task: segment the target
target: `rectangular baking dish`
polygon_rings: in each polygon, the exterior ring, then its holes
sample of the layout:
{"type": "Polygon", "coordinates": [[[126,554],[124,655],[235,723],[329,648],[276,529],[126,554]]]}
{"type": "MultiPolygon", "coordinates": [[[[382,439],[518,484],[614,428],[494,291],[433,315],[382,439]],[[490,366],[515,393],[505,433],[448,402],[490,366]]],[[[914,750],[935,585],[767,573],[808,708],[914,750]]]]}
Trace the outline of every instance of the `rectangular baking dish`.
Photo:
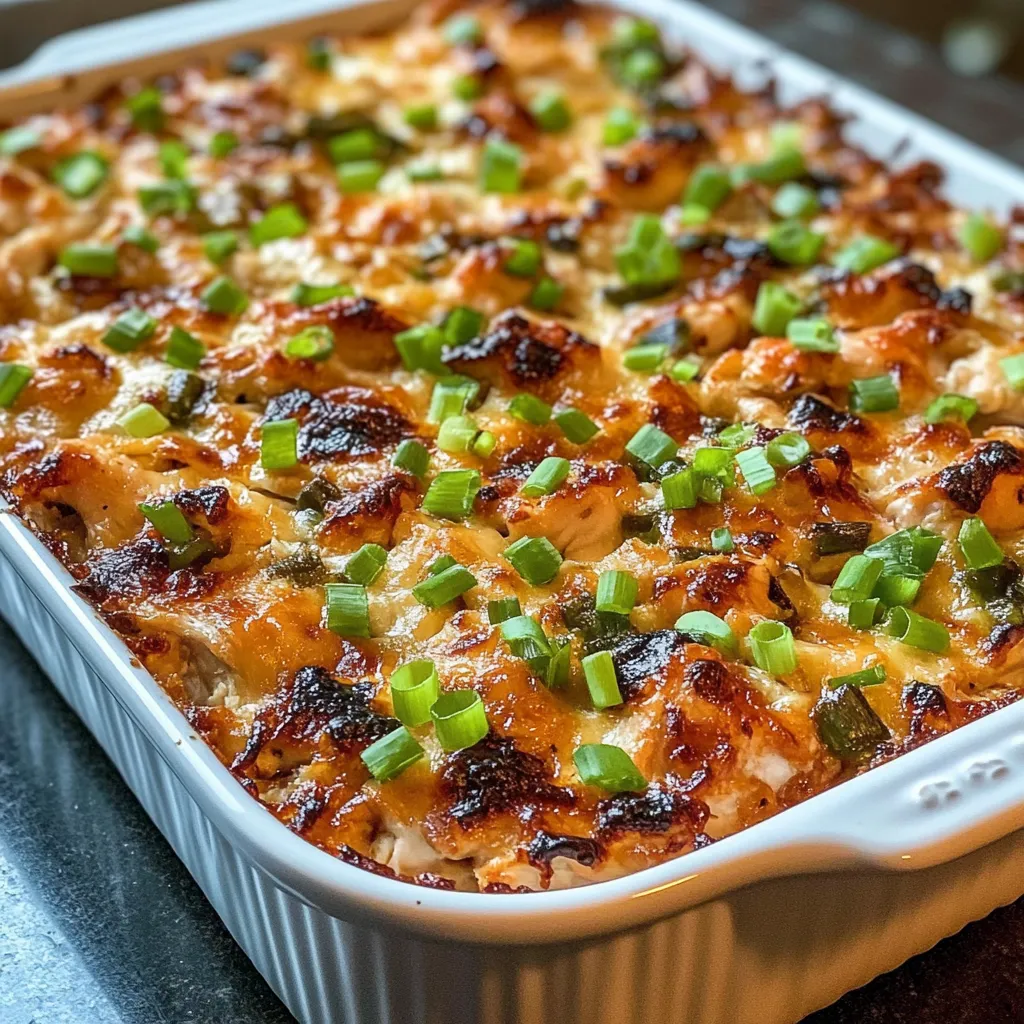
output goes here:
{"type": "MultiPolygon", "coordinates": [[[[792,1022],[1024,892],[1024,727],[1022,701],[717,844],[625,878],[578,890],[506,896],[425,889],[369,873],[332,858],[290,832],[242,790],[150,676],[135,665],[123,643],[69,587],[71,578],[21,522],[7,511],[0,512],[0,609],[56,685],[94,733],[258,969],[301,1021],[396,1024],[701,1022],[792,1022]]],[[[190,59],[258,42],[326,30],[358,32],[393,21],[412,6],[405,0],[356,5],[335,0],[292,0],[285,19],[274,0],[218,0],[76,32],[47,44],[26,64],[0,77],[0,116],[9,117],[83,99],[125,74],[151,74],[190,59]]],[[[633,0],[629,10],[648,16],[745,82],[776,76],[783,100],[828,92],[836,106],[860,117],[851,135],[877,155],[938,160],[950,170],[949,191],[958,202],[1004,210],[1024,199],[1024,173],[691,3],[633,0]]]]}

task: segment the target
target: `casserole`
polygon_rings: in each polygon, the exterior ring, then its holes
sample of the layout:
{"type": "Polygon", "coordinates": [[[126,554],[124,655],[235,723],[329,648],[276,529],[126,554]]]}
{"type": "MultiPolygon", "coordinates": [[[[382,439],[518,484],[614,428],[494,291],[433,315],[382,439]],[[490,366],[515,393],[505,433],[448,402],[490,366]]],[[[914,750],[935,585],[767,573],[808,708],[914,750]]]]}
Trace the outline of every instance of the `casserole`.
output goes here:
{"type": "MultiPolygon", "coordinates": [[[[454,926],[468,939],[526,941],[550,937],[550,915],[558,917],[562,940],[608,926],[640,923],[651,911],[642,905],[658,899],[657,915],[714,895],[730,885],[776,873],[866,862],[899,863],[905,858],[916,866],[941,861],[1019,825],[1019,811],[1010,791],[1017,783],[1019,750],[1008,738],[997,749],[991,746],[1010,734],[1017,709],[1011,708],[907,757],[917,768],[912,778],[921,779],[920,771],[939,773],[941,765],[961,766],[960,779],[951,784],[945,769],[937,780],[928,776],[920,795],[884,803],[893,819],[842,820],[847,801],[831,802],[856,787],[863,800],[870,801],[872,794],[890,793],[895,766],[888,766],[715,848],[699,851],[674,865],[661,866],[585,900],[573,900],[565,893],[548,894],[546,903],[529,896],[509,901],[514,905],[488,904],[485,916],[494,923],[473,922],[473,911],[462,912],[461,894],[412,890],[409,897],[393,894],[390,882],[365,875],[353,884],[361,893],[318,893],[320,905],[350,916],[356,902],[390,904],[409,924],[446,933],[454,926]],[[943,825],[925,825],[929,814],[919,808],[943,807],[943,825]],[[992,753],[988,765],[970,752],[980,749],[992,753]],[[970,801],[960,801],[948,793],[962,794],[970,789],[970,801]],[[962,833],[963,826],[974,826],[969,836],[962,833]],[[456,912],[458,925],[447,918],[456,912]]],[[[302,871],[315,851],[302,850],[282,836],[274,851],[260,850],[254,855],[287,886],[303,889],[302,871]]],[[[23,572],[39,552],[6,516],[10,537],[21,546],[16,560],[23,572]]],[[[722,1012],[713,993],[675,991],[674,997],[693,997],[694,1015],[722,1012]]],[[[79,632],[77,641],[85,647],[106,633],[73,601],[61,615],[74,615],[95,639],[87,642],[79,632]]],[[[710,904],[699,914],[705,928],[722,927],[723,904],[710,904]]],[[[1004,181],[1011,196],[1012,178],[996,169],[989,182],[1004,181]]],[[[303,1006],[302,1017],[317,1012],[290,991],[293,1004],[303,1006]]],[[[394,1009],[394,1014],[415,1013],[413,1000],[394,1009]]],[[[237,791],[232,791],[234,806],[251,818],[237,791]]],[[[213,769],[203,750],[187,754],[213,769]]],[[[660,1005],[629,1000],[629,1005],[648,1006],[650,1012],[660,1005]]],[[[602,1012],[611,1013],[616,1001],[604,1000],[602,1012]]],[[[165,708],[150,685],[148,699],[165,708]]],[[[56,610],[63,605],[52,595],[47,603],[56,610]]],[[[735,1003],[732,1019],[743,1019],[744,1014],[735,1003]]],[[[713,986],[725,980],[712,974],[706,980],[713,986]]],[[[527,1017],[533,1010],[525,1003],[517,1012],[527,1017]]],[[[277,967],[278,985],[288,990],[279,973],[288,968],[277,967]]],[[[331,990],[327,999],[342,998],[341,990],[331,990]]],[[[47,579],[56,579],[50,566],[47,579]]],[[[493,1012],[493,999],[484,1010],[493,1012]]],[[[235,836],[245,848],[244,836],[235,836]]]]}

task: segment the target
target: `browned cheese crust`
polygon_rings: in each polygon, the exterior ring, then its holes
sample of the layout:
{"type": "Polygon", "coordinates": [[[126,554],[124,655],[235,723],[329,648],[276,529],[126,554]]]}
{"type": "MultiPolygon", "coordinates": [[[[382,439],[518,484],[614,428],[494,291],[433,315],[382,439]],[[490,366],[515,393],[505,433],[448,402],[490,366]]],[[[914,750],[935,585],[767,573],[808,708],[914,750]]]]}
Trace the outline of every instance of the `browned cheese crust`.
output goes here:
{"type": "Polygon", "coordinates": [[[844,141],[842,119],[820,100],[783,110],[770,87],[746,93],[695,55],[598,8],[527,0],[462,9],[434,3],[390,33],[272,47],[113,89],[85,107],[27,119],[0,161],[0,361],[32,369],[0,414],[1,491],[253,797],[293,830],[337,857],[421,884],[505,892],[614,878],[717,841],[1018,697],[1024,629],[1024,396],[1001,361],[1024,351],[1024,251],[1012,220],[995,252],[974,253],[961,242],[968,215],[943,200],[940,169],[927,163],[893,170],[844,141]],[[866,546],[914,526],[943,542],[908,607],[949,634],[943,652],[902,643],[884,621],[855,629],[830,589],[845,562],[866,546]],[[434,661],[442,690],[471,689],[481,696],[491,731],[467,749],[445,752],[431,724],[410,730],[426,755],[390,781],[373,779],[361,753],[398,727],[389,677],[413,658],[434,661]],[[763,450],[784,434],[810,449],[757,494],[739,465],[699,485],[692,507],[665,508],[661,478],[690,471],[697,449],[763,450]],[[386,566],[367,587],[369,639],[328,629],[324,584],[344,581],[349,557],[367,543],[387,550],[386,566]],[[514,651],[488,616],[488,601],[509,596],[572,656],[558,685],[514,651]],[[441,450],[430,398],[442,374],[472,380],[469,450],[441,450]],[[754,314],[766,281],[786,288],[803,318],[828,321],[834,351],[808,348],[754,314]],[[648,784],[618,793],[580,778],[573,753],[590,742],[624,749],[648,784]],[[881,665],[885,682],[842,690],[871,729],[847,747],[820,725],[836,697],[830,679],[881,665]],[[394,338],[415,325],[442,325],[456,306],[477,311],[469,332],[445,334],[431,370],[406,366],[394,338]],[[421,507],[438,472],[476,469],[481,483],[468,516],[448,520],[421,507]],[[468,568],[477,584],[441,607],[424,606],[412,592],[442,555],[468,568]],[[502,553],[522,537],[546,537],[562,558],[553,581],[533,586],[502,553]],[[518,394],[590,417],[598,432],[580,444],[553,419],[532,423],[508,411],[518,394]],[[793,671],[760,663],[748,634],[765,619],[783,623],[793,638],[793,671]],[[629,616],[595,612],[597,578],[613,569],[630,574],[639,590],[629,616]],[[296,421],[298,463],[275,471],[260,462],[264,423],[296,421]],[[982,519],[1006,560],[973,570],[956,538],[969,518],[982,519]],[[595,708],[581,661],[609,650],[622,703],[595,708]],[[138,509],[167,501],[180,512],[197,546],[184,556],[138,509]],[[645,423],[662,430],[679,448],[661,467],[638,461],[625,447],[645,423]],[[638,216],[656,224],[638,252],[671,268],[671,280],[627,279],[638,216]],[[896,409],[859,410],[850,382],[886,377],[899,395],[896,409]],[[569,460],[569,473],[550,494],[524,496],[523,481],[548,457],[569,460]],[[864,235],[892,245],[878,266],[844,270],[838,254],[864,235]],[[689,611],[713,612],[732,632],[734,648],[674,626],[689,611]],[[823,242],[799,264],[777,242],[786,217],[823,242]],[[423,479],[393,464],[397,446],[414,438],[431,454],[423,479]],[[244,311],[219,311],[206,289],[223,274],[248,299],[244,311]],[[334,347],[319,360],[288,354],[288,342],[311,327],[334,347]],[[175,329],[202,345],[192,370],[167,362],[175,329]],[[943,393],[974,400],[969,419],[925,413],[943,393]],[[724,195],[687,191],[709,165],[726,170],[724,195]],[[142,402],[166,417],[153,433],[121,423],[142,402]],[[496,192],[485,163],[511,157],[513,188],[496,192]],[[347,287],[309,306],[293,290],[298,283],[347,287]],[[107,331],[128,311],[144,328],[124,345],[107,331]],[[265,214],[284,208],[290,228],[267,240],[265,214]],[[210,233],[234,233],[234,251],[211,250],[210,233]],[[655,358],[632,352],[654,332],[655,358]]]}

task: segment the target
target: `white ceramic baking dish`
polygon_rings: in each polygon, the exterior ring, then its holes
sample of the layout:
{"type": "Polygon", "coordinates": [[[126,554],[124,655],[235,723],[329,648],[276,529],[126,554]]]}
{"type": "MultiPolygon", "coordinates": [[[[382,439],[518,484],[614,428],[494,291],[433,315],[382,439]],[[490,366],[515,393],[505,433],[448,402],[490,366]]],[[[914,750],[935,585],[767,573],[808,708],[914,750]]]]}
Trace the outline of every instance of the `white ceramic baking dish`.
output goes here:
{"type": "MultiPolygon", "coordinates": [[[[711,847],[619,880],[576,890],[505,896],[423,889],[342,864],[291,833],[243,791],[149,675],[136,666],[120,640],[69,587],[70,576],[15,517],[0,513],[0,608],[56,685],[89,726],[256,966],[301,1021],[383,1024],[700,1022],[704,1024],[792,1022],[1024,891],[1024,702],[1013,705],[711,847]]],[[[192,57],[266,39],[323,30],[358,31],[386,23],[410,8],[403,0],[358,5],[329,0],[293,0],[285,13],[275,0],[218,0],[78,32],[49,43],[26,65],[0,77],[0,113],[9,116],[81,99],[128,73],[154,73],[192,57]]],[[[823,93],[861,119],[852,134],[877,155],[936,159],[950,170],[950,192],[962,203],[1002,208],[1024,200],[1024,174],[943,131],[789,54],[696,5],[665,0],[629,3],[742,79],[776,75],[784,99],[823,93]]]]}

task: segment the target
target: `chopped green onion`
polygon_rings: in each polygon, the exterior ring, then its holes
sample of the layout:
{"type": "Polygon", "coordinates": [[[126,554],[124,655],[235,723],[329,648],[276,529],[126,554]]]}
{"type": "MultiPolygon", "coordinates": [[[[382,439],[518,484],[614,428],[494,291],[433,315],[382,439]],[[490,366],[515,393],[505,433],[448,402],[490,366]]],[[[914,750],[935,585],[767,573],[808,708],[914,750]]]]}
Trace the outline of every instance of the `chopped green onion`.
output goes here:
{"type": "Polygon", "coordinates": [[[157,321],[140,308],[133,307],[121,314],[114,323],[105,333],[102,340],[107,347],[119,353],[130,352],[152,337],[156,330],[157,321]]]}
{"type": "Polygon", "coordinates": [[[505,548],[502,555],[528,584],[535,586],[546,585],[556,578],[563,559],[557,548],[545,537],[524,537],[505,548]]]}
{"type": "Polygon", "coordinates": [[[179,368],[171,376],[166,387],[167,413],[169,419],[176,425],[186,425],[190,420],[197,405],[207,391],[207,382],[198,374],[179,368]]]}
{"type": "Polygon", "coordinates": [[[34,372],[32,368],[22,364],[9,362],[0,364],[0,408],[10,408],[17,399],[19,395],[32,377],[34,372]]]}
{"type": "Polygon", "coordinates": [[[812,217],[820,211],[820,203],[814,190],[804,185],[792,181],[783,185],[781,189],[777,192],[772,202],[772,209],[775,214],[786,219],[803,219],[812,217]]]}
{"type": "Polygon", "coordinates": [[[983,263],[989,262],[1004,245],[1004,236],[1002,230],[983,215],[975,212],[970,214],[961,228],[959,239],[962,245],[976,262],[983,263]]]}
{"type": "Polygon", "coordinates": [[[647,89],[657,84],[666,72],[666,66],[665,59],[655,50],[644,48],[635,50],[627,55],[620,66],[619,73],[621,80],[626,86],[639,90],[647,89]]]}
{"type": "Polygon", "coordinates": [[[701,367],[700,360],[696,357],[692,356],[688,356],[676,361],[672,366],[669,373],[672,378],[680,382],[688,382],[693,380],[699,374],[701,367]]]}
{"type": "Polygon", "coordinates": [[[536,284],[528,297],[527,302],[532,309],[542,312],[549,312],[558,306],[565,293],[565,286],[550,277],[542,277],[536,284]]]}
{"type": "Polygon", "coordinates": [[[343,284],[334,284],[318,285],[299,282],[294,286],[290,295],[290,301],[299,307],[308,307],[328,302],[336,298],[353,296],[355,292],[351,286],[343,284]]]}
{"type": "Polygon", "coordinates": [[[767,243],[772,254],[785,263],[797,266],[805,266],[815,263],[825,243],[825,235],[813,232],[799,221],[789,220],[780,223],[771,229],[767,238],[767,243]]]}
{"type": "Polygon", "coordinates": [[[210,139],[208,147],[209,154],[215,158],[223,158],[227,156],[239,146],[239,140],[237,135],[233,131],[225,130],[216,132],[210,139]]]}
{"type": "Polygon", "coordinates": [[[767,160],[757,163],[739,165],[735,173],[739,183],[752,180],[769,185],[778,185],[803,176],[807,170],[803,155],[798,149],[786,147],[779,150],[767,160]]]}
{"type": "Polygon", "coordinates": [[[619,570],[610,570],[602,573],[598,581],[595,606],[597,612],[607,612],[628,615],[635,605],[638,594],[638,582],[630,573],[619,570]]]}
{"type": "Polygon", "coordinates": [[[550,656],[550,644],[540,624],[530,616],[519,614],[508,617],[500,622],[499,626],[502,637],[509,646],[514,656],[530,662],[531,666],[550,656]]]}
{"type": "Polygon", "coordinates": [[[653,372],[661,366],[668,354],[668,346],[663,344],[639,344],[627,350],[622,357],[622,363],[625,369],[641,372],[653,372]]]}
{"type": "Polygon", "coordinates": [[[520,393],[513,397],[508,406],[508,413],[515,418],[539,427],[546,424],[551,420],[552,410],[550,405],[533,395],[526,393],[520,393]]]}
{"type": "Polygon", "coordinates": [[[299,237],[308,230],[309,225],[307,220],[294,203],[286,202],[272,207],[257,221],[250,226],[249,234],[252,244],[258,247],[276,240],[299,237]]]}
{"type": "Polygon", "coordinates": [[[449,417],[462,415],[479,390],[479,384],[470,378],[456,375],[438,379],[433,389],[427,416],[428,423],[441,424],[449,417]]]}
{"type": "Polygon", "coordinates": [[[119,270],[118,253],[113,246],[72,243],[61,250],[57,262],[74,276],[107,278],[116,276],[119,270]]]}
{"type": "Polygon", "coordinates": [[[455,346],[463,344],[479,336],[483,328],[485,321],[484,315],[477,310],[464,306],[458,306],[451,310],[446,317],[442,325],[444,340],[449,346],[455,346]]]}
{"type": "Polygon", "coordinates": [[[170,335],[165,357],[167,363],[177,368],[190,371],[197,369],[206,353],[206,347],[196,338],[188,332],[177,326],[173,326],[170,335]]]}
{"type": "Polygon", "coordinates": [[[418,478],[422,479],[426,474],[430,460],[430,454],[427,448],[421,443],[412,439],[406,439],[399,444],[392,458],[392,464],[395,468],[405,471],[418,478]]]}
{"type": "Polygon", "coordinates": [[[483,28],[479,20],[471,14],[460,13],[451,16],[444,24],[442,34],[446,43],[453,46],[459,45],[472,46],[478,45],[484,40],[483,28]]]}
{"type": "Polygon", "coordinates": [[[735,449],[724,447],[709,447],[705,446],[695,450],[693,454],[693,469],[700,476],[717,478],[725,486],[731,486],[735,483],[734,460],[736,453],[735,449]]]}
{"type": "Polygon", "coordinates": [[[679,446],[668,434],[652,424],[644,424],[633,436],[625,447],[625,451],[636,460],[652,468],[656,469],[669,459],[673,458],[678,451],[679,446]]]}
{"type": "Polygon", "coordinates": [[[661,491],[665,510],[670,511],[693,508],[697,505],[698,491],[698,479],[693,469],[689,467],[667,476],[661,480],[661,491]]]}
{"type": "Polygon", "coordinates": [[[752,441],[757,432],[756,425],[739,422],[728,425],[719,432],[717,438],[720,444],[737,449],[747,445],[752,441]]]}
{"type": "Polygon", "coordinates": [[[365,127],[353,129],[330,138],[326,144],[332,163],[337,164],[373,159],[380,156],[385,147],[380,135],[374,129],[365,127]]]}
{"type": "Polygon", "coordinates": [[[792,632],[788,626],[781,622],[773,620],[763,620],[751,629],[747,637],[755,664],[763,670],[775,676],[788,675],[797,669],[797,656],[792,632]]]}
{"type": "Polygon", "coordinates": [[[126,227],[121,237],[125,243],[133,245],[143,251],[152,254],[158,251],[160,244],[158,238],[144,227],[140,225],[133,224],[126,227]]]}
{"type": "Polygon", "coordinates": [[[567,477],[571,468],[568,460],[560,457],[546,457],[529,476],[521,488],[521,493],[526,497],[539,497],[549,495],[555,492],[567,477]]]}
{"type": "Polygon", "coordinates": [[[403,111],[403,119],[409,126],[421,131],[434,131],[438,125],[438,113],[436,105],[431,103],[424,103],[410,106],[403,111]]]}
{"type": "Polygon", "coordinates": [[[157,409],[151,403],[140,403],[120,417],[117,422],[127,433],[133,437],[141,439],[157,435],[162,432],[170,426],[169,420],[157,409]]]}
{"type": "Polygon", "coordinates": [[[38,131],[23,125],[13,127],[0,134],[0,156],[13,157],[37,147],[42,143],[42,137],[38,131]]]}
{"type": "Polygon", "coordinates": [[[542,131],[553,133],[564,131],[571,123],[573,117],[563,94],[557,90],[549,89],[539,94],[530,102],[529,109],[535,121],[542,131]]]}
{"type": "Polygon", "coordinates": [[[658,45],[660,41],[660,32],[657,25],[649,20],[623,15],[615,18],[612,27],[612,37],[613,45],[622,50],[631,50],[641,47],[658,45]]]}
{"type": "Polygon", "coordinates": [[[423,323],[410,328],[395,335],[393,341],[406,369],[412,371],[424,369],[434,372],[443,372],[443,365],[441,361],[441,351],[445,343],[443,330],[435,325],[423,323]]]}
{"type": "Polygon", "coordinates": [[[382,546],[374,543],[366,543],[347,560],[344,570],[344,576],[348,582],[362,585],[368,587],[377,579],[386,564],[388,553],[382,546]]]}
{"type": "Polygon", "coordinates": [[[205,308],[211,312],[227,316],[239,316],[248,308],[249,300],[244,291],[232,280],[225,276],[220,276],[208,285],[201,295],[201,301],[205,308]]]}
{"type": "Polygon", "coordinates": [[[366,588],[362,585],[347,583],[325,583],[326,607],[326,627],[339,636],[369,638],[371,634],[370,629],[368,598],[366,588]]]}
{"type": "Polygon", "coordinates": [[[861,554],[855,554],[845,562],[831,590],[830,597],[833,602],[840,604],[849,604],[855,601],[867,600],[871,597],[882,572],[884,564],[882,560],[861,554]]]}
{"type": "Polygon", "coordinates": [[[481,486],[481,477],[477,470],[441,470],[431,483],[423,499],[422,508],[427,514],[456,521],[464,519],[471,514],[475,497],[481,486]]]}
{"type": "Polygon", "coordinates": [[[355,194],[371,192],[375,190],[377,185],[385,172],[385,165],[376,159],[349,161],[338,166],[336,173],[341,191],[346,194],[355,194]]]}
{"type": "Polygon", "coordinates": [[[298,463],[298,421],[292,418],[263,423],[261,435],[261,467],[270,472],[290,469],[298,463]]]}
{"type": "Polygon", "coordinates": [[[752,317],[752,325],[760,334],[775,337],[785,336],[787,327],[803,306],[801,300],[776,282],[767,281],[762,283],[759,288],[752,317]]]}
{"type": "Polygon", "coordinates": [[[1004,560],[1004,553],[982,519],[975,517],[964,520],[958,535],[958,542],[965,560],[971,569],[982,569],[1002,564],[1004,560]]]}
{"type": "Polygon", "coordinates": [[[203,236],[203,249],[205,257],[215,264],[221,264],[233,254],[238,248],[238,236],[234,231],[228,230],[209,232],[203,236]]]}
{"type": "Polygon", "coordinates": [[[480,77],[474,74],[459,74],[452,81],[452,93],[459,100],[468,103],[480,97],[484,91],[484,85],[480,77]]]}
{"type": "Polygon", "coordinates": [[[924,414],[925,423],[934,424],[949,419],[959,419],[966,423],[970,421],[979,411],[979,404],[974,398],[952,393],[946,393],[934,399],[927,408],[924,414]]]}
{"type": "Polygon", "coordinates": [[[512,247],[511,253],[503,265],[504,272],[513,276],[526,277],[532,277],[539,271],[542,261],[542,253],[539,245],[533,241],[521,239],[513,239],[510,243],[512,247]]]}
{"type": "Polygon", "coordinates": [[[164,125],[165,119],[162,94],[156,89],[152,87],[145,87],[126,100],[126,107],[131,117],[134,127],[140,130],[153,133],[161,131],[164,125]]]}
{"type": "Polygon", "coordinates": [[[898,409],[900,402],[900,393],[891,375],[885,374],[875,377],[851,381],[849,387],[849,406],[851,411],[859,413],[864,412],[883,412],[898,409]]]}
{"type": "Polygon", "coordinates": [[[836,756],[848,760],[859,759],[873,752],[879,745],[890,739],[890,732],[867,701],[859,685],[842,685],[837,688],[825,687],[810,713],[823,744],[836,756]]]}
{"type": "Polygon", "coordinates": [[[415,599],[421,604],[434,610],[451,602],[477,585],[476,577],[465,567],[457,563],[451,565],[434,575],[429,576],[415,585],[411,591],[415,599]]]}
{"type": "Polygon", "coordinates": [[[848,625],[852,628],[860,630],[870,629],[879,622],[885,613],[885,607],[880,598],[874,597],[864,600],[853,601],[849,604],[847,619],[848,625]]]}
{"type": "Polygon", "coordinates": [[[479,431],[476,423],[471,417],[464,415],[449,416],[441,423],[437,438],[437,446],[440,450],[450,453],[464,453],[469,451],[479,431]]]}
{"type": "Polygon", "coordinates": [[[716,210],[728,197],[732,191],[732,185],[729,173],[721,167],[710,164],[703,164],[696,168],[688,181],[683,200],[686,206],[695,205],[710,212],[716,210]]]}
{"type": "Polygon", "coordinates": [[[187,164],[190,154],[188,147],[179,140],[168,140],[161,143],[158,152],[158,158],[165,177],[172,179],[185,179],[187,175],[187,164]]]}
{"type": "Polygon", "coordinates": [[[520,191],[522,179],[522,150],[516,145],[501,139],[490,137],[485,144],[481,163],[480,186],[485,193],[512,194],[520,191]]]}
{"type": "Polygon", "coordinates": [[[583,657],[582,663],[585,679],[595,708],[602,709],[623,704],[623,698],[619,687],[615,668],[611,653],[605,649],[583,657]]]}
{"type": "Polygon", "coordinates": [[[711,542],[713,550],[720,553],[729,553],[733,552],[735,547],[733,538],[731,532],[728,528],[717,528],[711,531],[711,542]]]}
{"type": "Polygon", "coordinates": [[[138,508],[141,513],[166,540],[178,544],[185,544],[192,540],[194,535],[193,528],[175,503],[170,500],[165,500],[158,503],[139,503],[138,508]]]}
{"type": "Polygon", "coordinates": [[[85,198],[92,194],[106,180],[109,170],[109,162],[101,154],[91,151],[84,151],[60,160],[55,166],[52,173],[53,180],[70,196],[77,199],[85,198]]]}
{"type": "Polygon", "coordinates": [[[613,793],[643,791],[647,785],[647,781],[639,771],[627,752],[618,746],[600,743],[581,744],[573,753],[573,760],[581,781],[584,785],[596,786],[613,793]]]}
{"type": "Polygon", "coordinates": [[[403,664],[392,672],[390,679],[390,687],[395,716],[406,726],[415,728],[431,721],[430,709],[440,696],[440,685],[436,667],[432,660],[420,659],[403,664]]]}
{"type": "Polygon", "coordinates": [[[381,782],[387,782],[397,777],[424,756],[424,749],[403,724],[374,742],[362,751],[360,756],[373,778],[381,782]]]}
{"type": "Polygon", "coordinates": [[[684,226],[696,226],[705,224],[711,217],[712,211],[705,207],[694,203],[688,203],[683,205],[680,211],[679,218],[680,223],[684,226]]]}
{"type": "Polygon", "coordinates": [[[1013,389],[1019,391],[1024,391],[1024,353],[1014,355],[1003,358],[998,362],[1008,382],[1013,389]]]}
{"type": "Polygon", "coordinates": [[[832,262],[834,266],[858,274],[866,273],[896,258],[900,253],[899,248],[890,242],[873,236],[863,236],[854,240],[834,255],[832,262]]]}
{"type": "Polygon", "coordinates": [[[903,607],[893,607],[890,612],[886,624],[886,631],[889,636],[908,646],[934,653],[943,653],[949,648],[950,640],[948,631],[944,625],[903,607]]]}
{"type": "Polygon", "coordinates": [[[840,351],[840,343],[831,324],[825,319],[791,319],[786,327],[786,336],[793,346],[800,350],[835,354],[840,351]]]}
{"type": "Polygon", "coordinates": [[[479,694],[472,690],[454,690],[442,694],[430,709],[438,742],[444,751],[453,752],[472,746],[487,736],[489,727],[485,709],[479,694]]]}
{"type": "Polygon", "coordinates": [[[777,479],[775,469],[769,461],[764,447],[752,447],[736,454],[735,463],[743,475],[744,480],[750,490],[756,495],[761,495],[772,489],[776,485],[777,479]]]}
{"type": "Polygon", "coordinates": [[[637,135],[640,129],[640,121],[632,111],[621,107],[614,107],[607,113],[603,128],[603,141],[606,146],[618,146],[630,141],[637,135]]]}
{"type": "Polygon", "coordinates": [[[494,434],[487,430],[483,430],[477,435],[472,444],[471,449],[472,453],[482,458],[486,458],[490,456],[496,447],[497,440],[494,434]]]}
{"type": "Polygon", "coordinates": [[[675,629],[702,644],[711,647],[726,656],[734,656],[738,651],[738,640],[732,629],[723,619],[711,612],[702,610],[685,612],[675,623],[675,629]]]}
{"type": "Polygon", "coordinates": [[[164,215],[184,215],[190,213],[195,207],[197,199],[196,189],[190,182],[179,180],[170,180],[138,188],[138,196],[140,205],[146,214],[153,217],[164,215]]]}
{"type": "Polygon", "coordinates": [[[569,408],[560,411],[554,415],[554,421],[562,431],[564,435],[570,442],[580,445],[584,444],[590,440],[598,433],[600,428],[588,417],[580,411],[574,408],[569,408]]]}
{"type": "Polygon", "coordinates": [[[335,336],[330,327],[322,324],[308,326],[287,341],[284,347],[284,352],[289,359],[306,359],[314,361],[324,361],[334,352],[335,336]]]}
{"type": "Polygon", "coordinates": [[[875,558],[881,558],[885,563],[885,571],[899,573],[905,571],[906,567],[914,567],[919,575],[923,575],[931,569],[944,542],[940,535],[920,527],[911,527],[896,532],[865,548],[865,554],[875,558]]]}
{"type": "Polygon", "coordinates": [[[614,251],[617,270],[627,285],[657,288],[663,287],[668,288],[678,281],[682,268],[681,258],[675,246],[665,233],[659,218],[652,214],[640,214],[633,220],[626,243],[614,251]]]}
{"type": "Polygon", "coordinates": [[[521,606],[518,598],[513,596],[497,599],[493,599],[488,602],[488,622],[492,625],[498,625],[510,619],[522,616],[521,606]]]}
{"type": "Polygon", "coordinates": [[[803,436],[797,433],[789,432],[780,435],[770,441],[766,447],[766,455],[769,462],[775,467],[788,469],[801,463],[811,452],[811,446],[803,436]]]}
{"type": "Polygon", "coordinates": [[[451,554],[445,554],[436,559],[428,568],[428,576],[436,576],[448,568],[459,565],[458,561],[451,554]]]}
{"type": "Polygon", "coordinates": [[[913,572],[908,571],[903,573],[891,572],[884,572],[877,582],[872,595],[877,598],[886,606],[909,605],[915,600],[920,589],[923,577],[913,572]]]}

